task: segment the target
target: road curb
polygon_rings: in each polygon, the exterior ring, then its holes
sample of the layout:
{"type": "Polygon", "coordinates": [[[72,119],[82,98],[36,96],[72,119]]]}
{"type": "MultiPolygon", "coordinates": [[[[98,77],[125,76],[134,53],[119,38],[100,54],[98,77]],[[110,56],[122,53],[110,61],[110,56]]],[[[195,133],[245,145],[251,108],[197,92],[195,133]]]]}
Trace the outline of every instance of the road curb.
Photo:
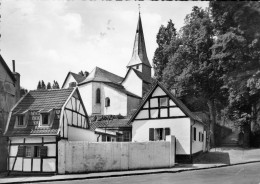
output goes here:
{"type": "Polygon", "coordinates": [[[108,178],[119,177],[129,176],[140,175],[156,174],[169,173],[178,173],[190,171],[204,170],[209,169],[226,167],[239,165],[243,165],[247,164],[256,163],[260,162],[260,161],[252,161],[248,162],[238,163],[233,164],[219,165],[200,168],[196,168],[182,169],[174,171],[167,170],[165,171],[144,172],[138,173],[131,173],[119,174],[115,174],[99,176],[89,176],[77,178],[62,178],[46,180],[37,180],[29,181],[23,180],[25,181],[21,181],[13,182],[15,181],[5,182],[8,183],[13,183],[17,184],[24,183],[37,183],[42,182],[42,183],[46,182],[65,181],[79,180],[94,179],[108,178]]]}

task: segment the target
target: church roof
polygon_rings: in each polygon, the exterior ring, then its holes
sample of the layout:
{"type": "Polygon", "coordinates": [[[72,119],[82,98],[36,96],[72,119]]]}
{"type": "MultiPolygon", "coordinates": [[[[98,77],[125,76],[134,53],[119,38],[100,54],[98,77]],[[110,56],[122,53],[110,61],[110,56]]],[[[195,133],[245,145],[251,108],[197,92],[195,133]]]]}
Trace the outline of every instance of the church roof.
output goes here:
{"type": "Polygon", "coordinates": [[[149,67],[151,67],[147,56],[145,43],[143,31],[141,19],[140,13],[139,16],[137,27],[134,44],[132,56],[130,61],[127,66],[128,67],[139,64],[141,64],[141,63],[149,67]]]}
{"type": "Polygon", "coordinates": [[[147,83],[151,83],[152,81],[151,82],[152,78],[149,76],[148,76],[141,72],[135,69],[133,69],[133,70],[139,78],[143,80],[143,81],[147,83]]]}
{"type": "Polygon", "coordinates": [[[68,73],[63,83],[62,88],[63,88],[69,76],[70,75],[75,79],[77,83],[79,83],[86,79],[86,77],[72,72],[68,72],[68,73]]]}
{"type": "Polygon", "coordinates": [[[86,79],[79,84],[80,85],[90,82],[109,82],[119,84],[123,79],[123,78],[119,76],[105,70],[98,67],[95,67],[91,72],[86,79]]]}

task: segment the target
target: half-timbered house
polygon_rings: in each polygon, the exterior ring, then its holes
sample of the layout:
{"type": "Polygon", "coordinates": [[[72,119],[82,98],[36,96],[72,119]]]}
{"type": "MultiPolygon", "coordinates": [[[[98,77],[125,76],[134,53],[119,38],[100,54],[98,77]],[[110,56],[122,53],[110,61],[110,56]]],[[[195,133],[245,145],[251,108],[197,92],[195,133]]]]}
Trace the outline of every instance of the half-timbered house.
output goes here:
{"type": "Polygon", "coordinates": [[[165,141],[166,135],[172,135],[176,137],[176,160],[180,162],[188,161],[192,161],[192,157],[197,154],[205,150],[206,142],[206,128],[204,124],[201,119],[194,114],[178,99],[161,84],[158,81],[152,88],[142,102],[138,109],[131,118],[128,123],[132,125],[132,142],[155,141],[165,141]]]}
{"type": "Polygon", "coordinates": [[[88,116],[79,93],[78,88],[67,88],[69,89],[49,90],[45,90],[29,91],[12,109],[9,115],[8,124],[5,131],[5,136],[7,136],[9,141],[8,171],[25,172],[58,173],[58,146],[61,141],[96,141],[96,136],[92,130],[90,132],[88,116]]]}

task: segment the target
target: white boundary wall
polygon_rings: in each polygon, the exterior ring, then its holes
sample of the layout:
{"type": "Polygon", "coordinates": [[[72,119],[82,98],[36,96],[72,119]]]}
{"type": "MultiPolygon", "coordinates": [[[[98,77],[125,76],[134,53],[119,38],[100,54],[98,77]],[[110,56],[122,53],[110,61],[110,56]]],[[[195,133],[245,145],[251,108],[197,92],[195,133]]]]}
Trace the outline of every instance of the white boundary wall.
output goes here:
{"type": "Polygon", "coordinates": [[[167,136],[167,141],[147,142],[112,142],[92,143],[81,141],[64,141],[66,140],[59,141],[58,150],[58,171],[60,174],[69,173],[75,173],[94,172],[101,171],[124,170],[140,169],[149,168],[155,168],[170,167],[174,166],[175,160],[175,136],[167,136]]]}

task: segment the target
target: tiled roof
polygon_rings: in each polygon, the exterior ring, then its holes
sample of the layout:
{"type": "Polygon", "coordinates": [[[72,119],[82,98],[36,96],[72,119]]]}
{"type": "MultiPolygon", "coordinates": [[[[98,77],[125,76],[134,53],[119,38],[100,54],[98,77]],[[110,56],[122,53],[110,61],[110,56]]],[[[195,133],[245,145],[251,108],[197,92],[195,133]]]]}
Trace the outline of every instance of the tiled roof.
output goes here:
{"type": "Polygon", "coordinates": [[[118,128],[127,127],[131,127],[133,126],[128,124],[129,119],[114,119],[112,120],[107,120],[99,121],[95,121],[90,123],[90,129],[94,131],[97,128],[118,128]]]}
{"type": "Polygon", "coordinates": [[[78,83],[79,83],[86,79],[86,77],[72,72],[69,73],[74,77],[74,78],[77,82],[78,83]]]}
{"type": "Polygon", "coordinates": [[[118,84],[119,83],[123,80],[123,78],[119,76],[105,70],[98,67],[95,67],[86,79],[79,84],[79,85],[83,85],[82,84],[94,81],[99,82],[109,82],[118,84]]]}
{"type": "Polygon", "coordinates": [[[12,113],[21,113],[27,110],[36,110],[38,111],[44,109],[48,110],[51,109],[55,108],[56,109],[60,109],[66,101],[73,90],[73,88],[67,88],[69,89],[65,89],[45,90],[37,90],[29,91],[25,96],[15,108],[12,113]]]}
{"type": "Polygon", "coordinates": [[[59,130],[59,119],[55,118],[54,117],[54,121],[50,127],[39,127],[37,123],[36,125],[33,119],[29,118],[27,124],[23,129],[23,127],[15,128],[15,122],[16,118],[15,114],[19,114],[24,112],[28,110],[36,112],[42,111],[46,111],[46,112],[53,109],[61,109],[64,104],[74,89],[72,88],[67,88],[69,89],[47,90],[41,90],[29,91],[21,100],[14,109],[13,109],[11,118],[9,123],[7,133],[6,131],[5,136],[16,136],[41,135],[45,134],[52,135],[57,135],[57,134],[59,130]]]}

